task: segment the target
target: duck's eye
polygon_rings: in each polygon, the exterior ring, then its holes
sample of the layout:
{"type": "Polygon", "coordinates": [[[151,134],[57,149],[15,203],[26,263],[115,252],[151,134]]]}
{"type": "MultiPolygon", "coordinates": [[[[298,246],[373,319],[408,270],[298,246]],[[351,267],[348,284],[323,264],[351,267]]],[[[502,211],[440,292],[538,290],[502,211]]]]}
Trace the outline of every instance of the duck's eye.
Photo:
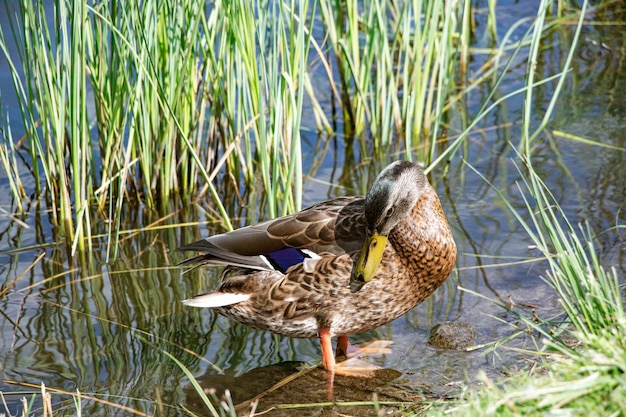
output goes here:
{"type": "Polygon", "coordinates": [[[391,208],[388,208],[386,214],[386,218],[389,219],[393,214],[393,207],[389,207],[391,208]]]}

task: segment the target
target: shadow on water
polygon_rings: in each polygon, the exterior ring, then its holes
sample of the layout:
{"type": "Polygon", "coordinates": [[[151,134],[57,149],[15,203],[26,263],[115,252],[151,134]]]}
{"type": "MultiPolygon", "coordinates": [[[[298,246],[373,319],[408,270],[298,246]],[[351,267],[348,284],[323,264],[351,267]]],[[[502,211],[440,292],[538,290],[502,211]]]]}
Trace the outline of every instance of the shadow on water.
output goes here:
{"type": "MultiPolygon", "coordinates": [[[[14,415],[24,391],[38,392],[25,384],[44,384],[51,389],[85,394],[83,415],[125,415],[129,409],[153,415],[182,415],[181,404],[201,414],[202,406],[184,373],[163,352],[174,355],[197,376],[202,386],[219,394],[228,389],[243,411],[254,397],[259,397],[258,411],[272,409],[272,415],[339,413],[364,416],[375,408],[315,407],[299,410],[274,408],[281,404],[326,403],[325,372],[310,365],[320,363],[318,340],[296,340],[250,329],[205,310],[186,308],[179,301],[216,287],[220,269],[198,268],[183,275],[177,264],[184,257],[172,250],[223,228],[212,221],[210,203],[202,202],[184,208],[172,207],[168,216],[131,208],[125,215],[119,257],[113,262],[105,264],[103,251],[96,250],[86,258],[69,260],[65,247],[57,246],[45,209],[34,204],[22,219],[0,216],[0,374],[0,389],[14,415]]],[[[527,365],[532,358],[522,351],[536,349],[533,338],[521,336],[495,352],[446,350],[428,344],[430,328],[445,321],[470,323],[476,334],[476,345],[487,344],[521,330],[514,315],[470,292],[502,302],[517,312],[549,318],[560,315],[558,302],[543,281],[545,266],[533,249],[527,235],[504,206],[495,192],[467,168],[466,160],[505,194],[522,213],[525,205],[517,185],[521,179],[512,160],[511,141],[520,135],[521,99],[501,108],[471,135],[461,158],[452,159],[445,178],[438,169],[430,177],[440,196],[459,249],[457,268],[441,288],[423,304],[387,326],[350,338],[353,344],[381,338],[393,340],[392,353],[368,359],[383,369],[371,380],[338,377],[335,382],[335,400],[346,401],[392,401],[391,411],[427,397],[447,398],[474,381],[479,371],[494,377],[527,365]]],[[[588,26],[555,117],[545,135],[534,143],[534,165],[574,224],[586,221],[600,234],[603,260],[623,278],[626,274],[626,238],[611,227],[624,223],[626,176],[625,146],[626,104],[624,98],[626,71],[623,65],[625,33],[610,26],[588,26]],[[599,148],[564,139],[561,132],[575,133],[615,148],[599,148]]],[[[363,194],[384,161],[365,166],[340,136],[331,139],[304,135],[309,148],[304,161],[309,174],[304,192],[305,205],[337,195],[363,194]]],[[[221,190],[231,215],[242,225],[260,220],[264,198],[251,189],[241,196],[221,190]]],[[[566,27],[546,40],[547,57],[537,67],[539,74],[557,73],[571,36],[566,27]]],[[[54,396],[54,410],[73,412],[73,401],[67,396],[54,396]]],[[[521,83],[523,67],[512,71],[511,88],[521,83]]],[[[549,98],[535,97],[538,120],[549,98]]],[[[7,191],[0,196],[1,207],[10,207],[7,191]]],[[[482,91],[466,107],[478,107],[482,91]]],[[[452,122],[449,133],[462,129],[452,122]]],[[[6,181],[0,178],[0,188],[6,191],[6,181]]]]}
{"type": "MultiPolygon", "coordinates": [[[[320,354],[317,340],[295,340],[249,329],[206,310],[184,307],[180,300],[216,287],[220,268],[199,268],[182,275],[182,269],[176,266],[183,256],[170,251],[186,241],[200,238],[198,226],[184,230],[180,228],[145,228],[122,239],[120,256],[115,262],[104,264],[97,250],[89,259],[69,260],[62,245],[26,249],[17,236],[12,241],[18,251],[3,255],[4,288],[14,281],[13,287],[0,299],[2,338],[2,390],[5,395],[25,389],[20,383],[43,383],[51,389],[84,394],[99,399],[85,403],[83,410],[91,415],[103,414],[101,401],[108,400],[132,409],[148,411],[181,403],[194,403],[187,381],[183,373],[163,352],[171,353],[210,387],[229,389],[237,401],[246,401],[296,371],[292,364],[319,363],[320,354]]],[[[337,377],[336,399],[370,400],[372,389],[402,374],[400,355],[422,343],[430,324],[450,316],[456,292],[451,284],[438,294],[448,300],[434,298],[423,304],[421,313],[414,312],[395,323],[370,333],[354,337],[353,342],[382,338],[387,339],[408,338],[389,357],[373,359],[380,366],[392,366],[368,382],[337,377]]],[[[319,401],[316,390],[304,389],[315,384],[325,388],[325,371],[313,369],[289,384],[264,396],[262,405],[295,400],[294,392],[306,392],[311,396],[298,396],[298,401],[319,401]]],[[[196,208],[180,212],[166,222],[172,225],[178,225],[200,217],[196,208]]],[[[56,396],[55,410],[71,404],[71,400],[56,396]]],[[[8,395],[8,407],[17,407],[18,397],[8,395]]],[[[141,215],[129,212],[126,218],[136,221],[141,215]]],[[[176,414],[176,410],[162,409],[159,415],[176,414]]],[[[144,212],[142,222],[151,224],[149,216],[144,212]]],[[[15,230],[15,225],[7,225],[8,234],[15,230]]]]}
{"type": "MultiPolygon", "coordinates": [[[[145,227],[122,238],[120,255],[116,261],[105,265],[96,250],[89,259],[69,261],[64,247],[52,246],[24,250],[27,233],[15,223],[7,223],[2,234],[10,247],[23,249],[2,257],[4,288],[15,280],[15,285],[0,300],[1,311],[3,392],[20,391],[24,388],[7,382],[44,383],[52,389],[81,393],[137,410],[162,415],[178,415],[178,403],[201,410],[202,406],[182,371],[162,351],[170,352],[196,375],[203,387],[215,389],[217,394],[229,388],[235,404],[245,408],[249,400],[259,395],[258,411],[284,404],[327,403],[324,372],[318,368],[301,372],[302,367],[319,362],[320,354],[317,340],[290,339],[251,329],[215,315],[211,311],[183,307],[180,300],[216,287],[220,268],[198,268],[183,275],[177,264],[184,256],[171,250],[220,229],[220,225],[173,227],[188,222],[208,222],[201,207],[191,206],[166,219],[160,227],[145,227]],[[276,389],[271,388],[294,375],[298,376],[276,389]]],[[[534,259],[521,230],[497,203],[497,199],[483,183],[462,177],[463,164],[452,165],[450,174],[436,184],[459,248],[458,269],[432,297],[400,319],[377,330],[350,338],[353,344],[375,339],[393,339],[392,353],[369,359],[384,369],[371,380],[338,377],[335,384],[336,401],[371,401],[375,392],[378,400],[395,402],[397,408],[425,397],[447,398],[454,395],[481,370],[493,376],[524,365],[525,355],[500,349],[496,355],[440,349],[428,344],[430,328],[444,321],[470,322],[477,334],[476,344],[487,343],[509,335],[515,328],[515,318],[503,310],[456,288],[460,286],[495,299],[500,299],[526,312],[533,310],[545,317],[558,315],[558,301],[549,295],[539,276],[543,273],[540,262],[493,266],[504,259],[534,259]]],[[[129,231],[137,224],[152,224],[160,215],[134,212],[127,215],[129,231]]],[[[100,402],[86,401],[83,410],[91,415],[105,415],[113,411],[100,402]]],[[[616,203],[609,197],[590,213],[616,213],[606,205],[616,203]]],[[[349,415],[365,415],[375,408],[337,408],[349,415]]],[[[517,338],[510,346],[534,349],[530,338],[517,338]]],[[[73,406],[68,397],[56,397],[55,409],[73,406]]],[[[613,219],[591,216],[589,221],[608,224],[613,219]]],[[[275,415],[289,415],[292,409],[273,409],[275,415]]],[[[26,222],[37,222],[41,216],[32,211],[26,222]]],[[[345,183],[339,190],[350,194],[353,187],[345,183]]],[[[17,407],[18,397],[9,397],[9,406],[17,407]]],[[[507,161],[503,166],[513,172],[507,161]]]]}
{"type": "MultiPolygon", "coordinates": [[[[295,412],[302,414],[312,413],[319,415],[329,404],[326,381],[327,377],[326,372],[318,367],[304,367],[300,362],[283,362],[278,364],[256,368],[239,376],[234,376],[207,374],[199,377],[198,382],[204,387],[211,387],[217,397],[226,399],[226,389],[238,413],[243,414],[252,410],[272,410],[272,415],[291,415],[295,412]],[[289,402],[285,399],[297,399],[297,403],[289,402]]],[[[337,407],[347,414],[376,415],[374,411],[353,403],[351,407],[348,403],[371,402],[373,392],[378,390],[378,402],[407,403],[416,399],[417,395],[408,395],[404,389],[386,385],[401,376],[401,372],[391,369],[379,369],[372,378],[355,378],[336,376],[334,383],[334,394],[343,404],[337,407]]],[[[188,388],[186,392],[189,407],[201,413],[204,407],[194,389],[188,388]]]]}

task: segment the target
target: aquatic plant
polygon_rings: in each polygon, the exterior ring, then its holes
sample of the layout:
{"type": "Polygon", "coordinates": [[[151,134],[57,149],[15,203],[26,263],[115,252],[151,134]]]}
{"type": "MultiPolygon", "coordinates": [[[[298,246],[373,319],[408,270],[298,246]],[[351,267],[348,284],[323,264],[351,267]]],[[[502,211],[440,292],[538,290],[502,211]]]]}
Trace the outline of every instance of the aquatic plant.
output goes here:
{"type": "MultiPolygon", "coordinates": [[[[513,374],[504,381],[496,382],[482,373],[478,377],[485,389],[468,389],[461,401],[441,407],[441,415],[496,415],[500,416],[560,414],[567,415],[620,415],[626,405],[626,393],[623,388],[626,365],[626,343],[621,333],[626,323],[623,290],[615,268],[606,269],[599,260],[601,234],[586,223],[575,225],[568,218],[557,197],[553,194],[537,172],[533,163],[536,153],[535,142],[544,129],[556,102],[555,96],[549,100],[544,116],[535,131],[531,129],[530,110],[536,90],[529,88],[525,93],[525,116],[522,122],[522,136],[516,156],[518,173],[521,180],[516,186],[526,210],[521,211],[500,189],[491,184],[512,216],[520,223],[547,266],[542,278],[554,291],[562,310],[554,317],[545,317],[539,312],[516,309],[500,300],[492,300],[483,295],[466,290],[499,306],[519,321],[511,335],[489,343],[489,352],[500,348],[517,336],[532,337],[536,351],[524,351],[541,362],[541,368],[531,367],[513,374]]],[[[561,76],[557,78],[555,93],[559,92],[569,68],[583,25],[584,12],[580,16],[573,38],[573,44],[567,55],[561,76]]],[[[527,69],[527,85],[534,84],[534,69],[541,36],[536,31],[531,40],[531,55],[527,69]]],[[[590,141],[571,135],[569,137],[597,147],[611,148],[610,145],[590,141]]],[[[616,224],[615,230],[626,228],[623,224],[616,224]]],[[[585,1],[582,7],[583,12],[589,7],[585,1]]]]}
{"type": "Polygon", "coordinates": [[[222,201],[229,192],[243,200],[245,190],[261,189],[251,197],[263,199],[259,217],[271,217],[300,209],[302,187],[302,161],[301,140],[303,108],[311,109],[319,131],[332,132],[333,106],[341,108],[347,136],[353,136],[361,154],[383,157],[393,150],[428,163],[435,154],[448,99],[455,87],[456,61],[467,62],[469,1],[401,3],[379,0],[361,5],[355,0],[339,4],[329,2],[218,1],[205,6],[190,0],[167,3],[83,2],[54,1],[52,16],[46,13],[43,1],[21,0],[11,12],[16,18],[1,31],[0,46],[9,62],[23,120],[11,122],[25,132],[24,139],[12,138],[12,129],[5,129],[1,166],[11,180],[11,190],[18,209],[26,195],[44,196],[59,238],[64,239],[73,253],[91,250],[97,234],[105,231],[109,258],[115,258],[123,207],[140,204],[163,213],[209,193],[218,218],[227,230],[232,228],[229,214],[222,201]],[[17,153],[34,179],[34,190],[20,190],[21,176],[26,175],[14,160],[17,153]],[[331,87],[330,108],[319,104],[328,98],[310,83],[313,76],[331,87]],[[17,43],[18,56],[11,56],[5,38],[9,31],[17,43]]]}

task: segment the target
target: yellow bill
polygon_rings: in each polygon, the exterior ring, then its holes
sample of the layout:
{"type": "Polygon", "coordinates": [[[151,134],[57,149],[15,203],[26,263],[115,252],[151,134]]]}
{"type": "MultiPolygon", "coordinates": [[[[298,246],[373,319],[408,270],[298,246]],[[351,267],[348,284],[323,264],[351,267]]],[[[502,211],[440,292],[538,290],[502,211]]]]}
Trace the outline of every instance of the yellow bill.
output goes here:
{"type": "Polygon", "coordinates": [[[376,234],[374,234],[367,238],[361,251],[354,270],[354,275],[357,280],[364,282],[369,282],[375,273],[377,268],[381,262],[384,252],[385,246],[387,242],[387,236],[376,234]]]}

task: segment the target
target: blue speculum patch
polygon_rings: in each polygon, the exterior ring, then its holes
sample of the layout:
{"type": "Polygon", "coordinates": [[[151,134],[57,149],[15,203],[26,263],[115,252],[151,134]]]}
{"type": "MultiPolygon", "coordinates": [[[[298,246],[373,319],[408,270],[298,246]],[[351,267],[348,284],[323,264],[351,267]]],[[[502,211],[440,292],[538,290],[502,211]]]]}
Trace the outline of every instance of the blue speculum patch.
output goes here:
{"type": "Polygon", "coordinates": [[[296,248],[286,248],[266,254],[265,256],[271,265],[277,270],[284,273],[291,267],[298,264],[303,262],[305,258],[310,258],[310,256],[300,250],[296,248]]]}

